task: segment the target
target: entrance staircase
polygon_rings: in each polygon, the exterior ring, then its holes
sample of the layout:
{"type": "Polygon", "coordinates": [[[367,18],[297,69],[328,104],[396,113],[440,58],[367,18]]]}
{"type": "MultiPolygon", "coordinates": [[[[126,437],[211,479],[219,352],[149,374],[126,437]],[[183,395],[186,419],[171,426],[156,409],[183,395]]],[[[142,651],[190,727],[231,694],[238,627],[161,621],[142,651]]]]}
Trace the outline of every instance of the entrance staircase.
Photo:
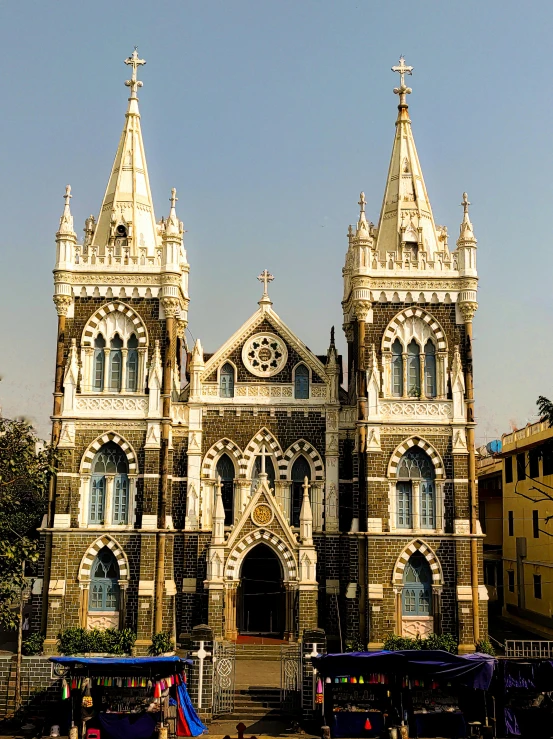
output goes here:
{"type": "Polygon", "coordinates": [[[280,684],[281,674],[281,645],[289,643],[277,639],[254,637],[239,637],[236,647],[235,685],[233,718],[247,722],[266,720],[279,720],[285,718],[286,714],[282,709],[280,684]]]}
{"type": "Polygon", "coordinates": [[[280,688],[262,686],[235,690],[234,705],[234,710],[232,717],[242,721],[278,720],[285,717],[281,709],[281,703],[280,688]]]}

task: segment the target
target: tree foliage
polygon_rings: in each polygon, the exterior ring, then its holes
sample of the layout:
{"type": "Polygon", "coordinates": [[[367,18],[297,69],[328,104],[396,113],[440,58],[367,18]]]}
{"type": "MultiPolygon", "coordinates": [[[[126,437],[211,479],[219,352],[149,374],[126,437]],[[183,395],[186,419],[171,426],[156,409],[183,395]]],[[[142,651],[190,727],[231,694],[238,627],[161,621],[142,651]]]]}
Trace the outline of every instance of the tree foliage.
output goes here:
{"type": "Polygon", "coordinates": [[[13,628],[17,625],[18,615],[15,607],[19,601],[25,581],[23,570],[24,562],[35,563],[39,558],[37,529],[46,510],[48,481],[51,469],[51,456],[49,448],[42,446],[32,427],[25,421],[0,419],[0,625],[6,628],[13,628]]]}

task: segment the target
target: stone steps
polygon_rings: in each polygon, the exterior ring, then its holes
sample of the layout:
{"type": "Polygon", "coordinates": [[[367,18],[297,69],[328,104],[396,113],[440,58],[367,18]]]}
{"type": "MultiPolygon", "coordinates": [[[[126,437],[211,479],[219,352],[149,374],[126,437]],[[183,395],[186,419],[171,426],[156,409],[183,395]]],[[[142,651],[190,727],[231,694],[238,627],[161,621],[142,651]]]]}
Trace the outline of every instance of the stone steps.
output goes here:
{"type": "Polygon", "coordinates": [[[236,660],[252,660],[275,661],[279,661],[281,658],[281,645],[268,645],[246,644],[236,644],[236,660]]]}
{"type": "Polygon", "coordinates": [[[248,689],[240,689],[235,691],[234,709],[232,717],[244,720],[259,720],[265,718],[277,719],[283,716],[281,704],[280,689],[276,688],[252,687],[248,689]]]}

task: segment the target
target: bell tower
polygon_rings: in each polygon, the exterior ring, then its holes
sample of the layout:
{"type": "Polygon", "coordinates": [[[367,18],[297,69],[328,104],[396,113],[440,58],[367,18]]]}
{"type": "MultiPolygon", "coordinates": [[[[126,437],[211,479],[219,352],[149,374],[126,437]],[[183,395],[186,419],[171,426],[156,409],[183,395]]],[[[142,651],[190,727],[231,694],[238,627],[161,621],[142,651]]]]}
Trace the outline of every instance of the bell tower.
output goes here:
{"type": "MultiPolygon", "coordinates": [[[[407,100],[412,91],[404,81],[414,70],[402,59],[392,69],[401,77],[394,91],[399,101],[392,152],[378,224],[367,221],[365,193],[360,195],[358,224],[348,229],[348,247],[344,268],[343,327],[348,341],[349,403],[355,415],[352,532],[360,531],[355,558],[359,562],[350,579],[358,582],[360,592],[358,620],[362,638],[378,646],[386,635],[385,613],[393,614],[394,632],[408,636],[448,632],[458,637],[462,649],[468,649],[486,635],[486,594],[476,569],[483,541],[478,523],[474,463],[474,425],[472,379],[472,320],[477,307],[476,241],[468,213],[468,197],[463,194],[463,219],[455,251],[449,252],[447,227],[436,225],[415,144],[407,100]],[[426,591],[409,588],[402,575],[415,552],[424,552],[432,579],[426,591]],[[440,561],[442,556],[455,563],[452,567],[440,561]]],[[[415,559],[409,566],[409,573],[428,572],[415,559]]]]}

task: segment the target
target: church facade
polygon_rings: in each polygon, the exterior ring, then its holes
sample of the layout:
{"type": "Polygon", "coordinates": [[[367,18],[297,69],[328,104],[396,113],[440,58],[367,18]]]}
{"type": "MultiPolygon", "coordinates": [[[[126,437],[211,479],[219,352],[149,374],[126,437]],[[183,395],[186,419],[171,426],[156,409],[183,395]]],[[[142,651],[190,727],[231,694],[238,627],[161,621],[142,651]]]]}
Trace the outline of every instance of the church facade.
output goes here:
{"type": "Polygon", "coordinates": [[[131,69],[130,94],[123,131],[98,218],[88,217],[81,244],[74,230],[68,187],[56,241],[55,294],[58,324],[52,441],[57,449],[57,470],[50,489],[48,514],[41,532],[44,539],[42,618],[47,648],[54,649],[58,631],[71,626],[130,628],[138,634],[137,649],[146,650],[154,634],[165,631],[184,644],[196,624],[209,623],[217,637],[232,640],[240,634],[261,634],[296,641],[306,629],[322,627],[337,646],[379,647],[388,635],[452,633],[467,651],[487,634],[487,614],[475,483],[472,375],[472,319],[477,306],[476,246],[465,194],[463,220],[455,250],[449,251],[447,228],[435,225],[411,129],[404,79],[412,70],[400,59],[399,109],[390,165],[378,227],[367,220],[363,193],[356,227],[350,227],[344,270],[343,327],[347,341],[348,388],[343,388],[342,365],[332,333],[327,351],[316,356],[278,316],[269,297],[271,276],[266,270],[258,277],[263,287],[257,310],[214,354],[205,353],[199,340],[187,347],[189,266],[173,190],[167,217],[155,219],[140,125],[137,71],[143,62],[135,51],[126,62],[131,69]]]}

